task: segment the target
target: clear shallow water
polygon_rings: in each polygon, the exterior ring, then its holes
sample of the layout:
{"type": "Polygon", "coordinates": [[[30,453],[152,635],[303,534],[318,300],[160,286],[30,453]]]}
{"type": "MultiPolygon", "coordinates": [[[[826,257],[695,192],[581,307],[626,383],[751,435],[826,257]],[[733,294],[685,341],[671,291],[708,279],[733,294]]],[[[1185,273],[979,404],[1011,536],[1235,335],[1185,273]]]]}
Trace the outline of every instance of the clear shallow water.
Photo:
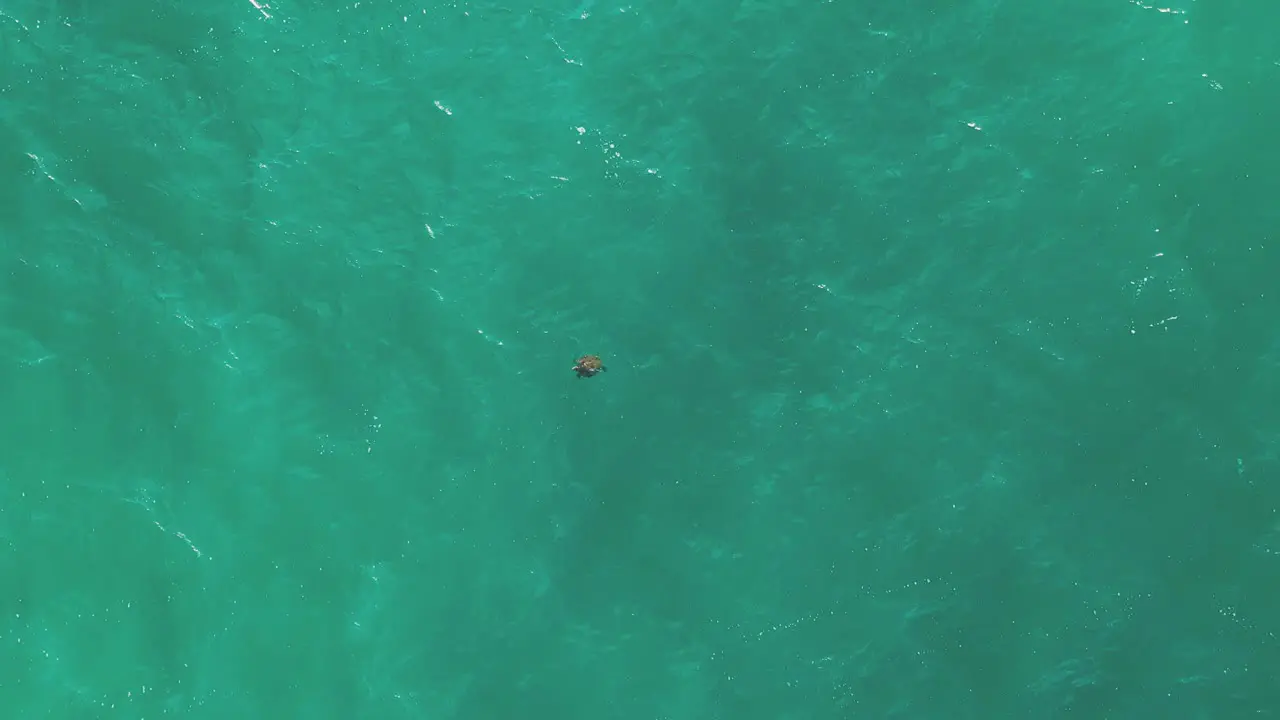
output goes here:
{"type": "Polygon", "coordinates": [[[370,4],[257,8],[249,1],[211,6],[14,3],[0,15],[0,170],[7,179],[0,197],[0,385],[5,393],[0,520],[0,702],[22,717],[675,718],[1257,717],[1276,708],[1276,591],[1274,189],[1277,66],[1269,10],[1243,3],[1163,9],[1113,0],[1072,7],[972,2],[944,10],[854,3],[505,6],[370,4]],[[577,382],[568,368],[583,351],[604,355],[609,374],[577,382]]]}

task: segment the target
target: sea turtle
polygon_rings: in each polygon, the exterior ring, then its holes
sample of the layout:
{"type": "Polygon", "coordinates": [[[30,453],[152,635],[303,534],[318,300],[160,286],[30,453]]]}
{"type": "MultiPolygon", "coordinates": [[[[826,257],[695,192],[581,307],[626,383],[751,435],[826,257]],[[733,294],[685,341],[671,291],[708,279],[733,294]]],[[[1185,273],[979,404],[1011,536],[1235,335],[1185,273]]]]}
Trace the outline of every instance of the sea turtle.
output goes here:
{"type": "Polygon", "coordinates": [[[604,366],[599,356],[595,355],[583,355],[577,359],[576,363],[572,369],[576,373],[578,378],[590,378],[602,371],[607,371],[607,367],[604,366]]]}

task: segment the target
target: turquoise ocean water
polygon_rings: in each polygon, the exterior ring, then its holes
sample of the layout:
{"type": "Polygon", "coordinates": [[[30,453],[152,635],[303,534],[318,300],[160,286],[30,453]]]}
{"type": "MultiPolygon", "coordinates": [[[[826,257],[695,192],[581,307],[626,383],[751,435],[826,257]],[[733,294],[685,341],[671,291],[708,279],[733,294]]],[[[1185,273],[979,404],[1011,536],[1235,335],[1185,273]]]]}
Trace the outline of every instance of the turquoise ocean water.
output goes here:
{"type": "Polygon", "coordinates": [[[5,0],[0,16],[0,711],[7,718],[443,720],[1231,719],[1280,716],[1279,251],[1280,6],[1259,1],[899,2],[806,1],[493,3],[5,0]],[[578,381],[569,367],[583,352],[603,355],[609,373],[578,381]]]}

